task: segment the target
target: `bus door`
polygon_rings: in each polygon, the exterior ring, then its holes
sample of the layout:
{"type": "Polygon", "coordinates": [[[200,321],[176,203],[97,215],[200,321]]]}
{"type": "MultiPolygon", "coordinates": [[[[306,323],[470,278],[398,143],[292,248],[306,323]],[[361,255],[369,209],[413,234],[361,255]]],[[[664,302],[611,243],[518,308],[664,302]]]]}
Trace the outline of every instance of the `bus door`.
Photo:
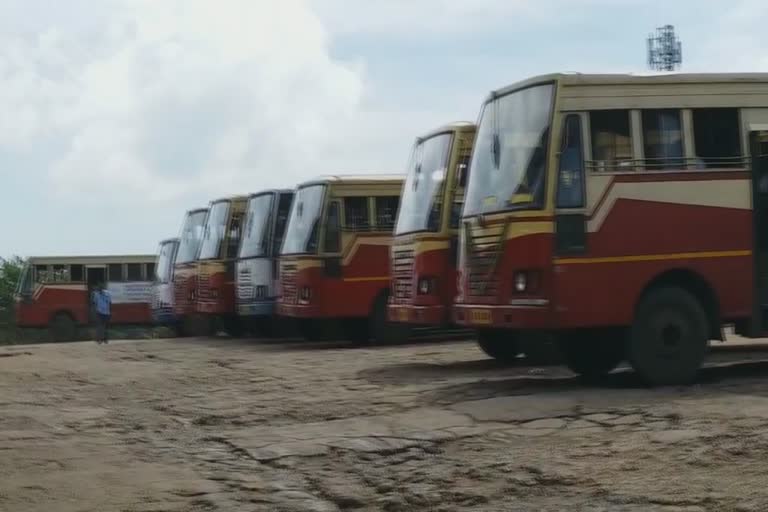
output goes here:
{"type": "Polygon", "coordinates": [[[85,299],[87,304],[88,320],[90,322],[94,321],[95,313],[91,299],[93,290],[102,282],[106,288],[107,285],[106,266],[103,265],[99,266],[86,266],[86,276],[87,294],[85,299]]]}
{"type": "Polygon", "coordinates": [[[766,330],[766,324],[768,309],[768,130],[750,131],[750,152],[752,164],[752,194],[754,235],[753,233],[755,280],[753,319],[753,332],[761,332],[766,330]]]}

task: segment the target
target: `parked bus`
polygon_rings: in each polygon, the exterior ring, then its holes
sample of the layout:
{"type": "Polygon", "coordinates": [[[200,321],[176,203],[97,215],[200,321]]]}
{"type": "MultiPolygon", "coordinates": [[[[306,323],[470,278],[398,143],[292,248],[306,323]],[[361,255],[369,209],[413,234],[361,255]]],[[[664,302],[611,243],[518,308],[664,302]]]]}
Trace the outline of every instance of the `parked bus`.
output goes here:
{"type": "Polygon", "coordinates": [[[477,329],[480,346],[492,357],[507,359],[517,352],[516,342],[531,333],[551,333],[560,341],[569,366],[577,373],[592,377],[609,372],[625,359],[648,384],[690,383],[702,363],[711,339],[723,340],[722,324],[733,324],[740,335],[759,336],[765,332],[768,297],[768,212],[768,187],[756,187],[768,182],[768,74],[718,74],[646,76],[561,74],[533,78],[492,93],[483,105],[462,218],[459,292],[454,320],[477,329]]]}
{"type": "Polygon", "coordinates": [[[243,218],[248,200],[248,196],[234,196],[211,202],[197,259],[198,268],[197,273],[198,278],[196,304],[196,311],[201,317],[204,333],[212,334],[217,328],[221,328],[231,335],[236,335],[241,331],[235,307],[235,264],[239,248],[243,218]]]}
{"type": "Polygon", "coordinates": [[[277,291],[278,257],[293,198],[293,190],[269,190],[249,196],[244,225],[244,230],[238,257],[236,273],[236,294],[237,312],[251,331],[266,334],[272,333],[275,317],[274,313],[277,291]]]}
{"type": "Polygon", "coordinates": [[[387,320],[387,301],[389,293],[389,250],[403,182],[402,177],[372,175],[323,178],[300,185],[295,194],[280,256],[280,291],[277,310],[279,315],[298,319],[298,327],[306,338],[313,339],[329,336],[329,325],[343,326],[345,335],[360,343],[370,340],[383,341],[393,336],[394,330],[387,320]]]}
{"type": "Polygon", "coordinates": [[[456,264],[459,221],[464,198],[464,189],[475,130],[475,124],[462,122],[441,127],[416,140],[408,165],[391,253],[392,278],[389,311],[389,321],[423,325],[445,326],[451,323],[451,307],[456,291],[456,264]]]}
{"type": "Polygon", "coordinates": [[[103,282],[112,296],[112,323],[117,324],[151,324],[152,320],[150,304],[152,279],[155,272],[155,255],[150,255],[118,256],[34,257],[27,259],[20,278],[15,299],[16,307],[16,323],[19,327],[40,328],[48,327],[55,341],[71,341],[77,338],[77,326],[89,326],[94,315],[91,303],[91,291],[103,282]]]}
{"type": "Polygon", "coordinates": [[[175,325],[176,321],[173,306],[173,298],[174,294],[173,285],[173,269],[179,245],[179,238],[165,240],[160,242],[155,267],[152,291],[152,313],[154,322],[159,325],[175,325]]]}
{"type": "Polygon", "coordinates": [[[199,248],[203,238],[203,232],[208,212],[208,208],[199,208],[186,212],[179,237],[179,246],[173,269],[173,310],[176,317],[178,326],[183,334],[190,334],[195,330],[192,321],[195,311],[197,288],[197,259],[199,248]]]}

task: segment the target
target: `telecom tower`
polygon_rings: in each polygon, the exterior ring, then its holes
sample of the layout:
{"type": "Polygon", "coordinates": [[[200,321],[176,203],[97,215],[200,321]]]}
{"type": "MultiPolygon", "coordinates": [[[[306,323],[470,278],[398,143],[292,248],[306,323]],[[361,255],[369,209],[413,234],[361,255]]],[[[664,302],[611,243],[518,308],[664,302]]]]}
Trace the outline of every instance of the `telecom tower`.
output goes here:
{"type": "Polygon", "coordinates": [[[675,34],[673,25],[665,25],[665,26],[657,28],[655,34],[650,34],[647,40],[648,50],[648,64],[650,68],[659,71],[673,71],[682,64],[682,46],[680,41],[675,34]]]}

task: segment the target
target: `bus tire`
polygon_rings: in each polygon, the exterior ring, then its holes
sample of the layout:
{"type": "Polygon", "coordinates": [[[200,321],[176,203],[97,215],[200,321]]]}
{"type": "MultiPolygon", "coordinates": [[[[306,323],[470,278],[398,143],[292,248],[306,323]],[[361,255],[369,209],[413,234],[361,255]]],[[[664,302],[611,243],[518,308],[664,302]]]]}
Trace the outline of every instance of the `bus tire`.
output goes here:
{"type": "Polygon", "coordinates": [[[486,329],[477,331],[477,342],[479,347],[485,354],[499,362],[506,364],[511,364],[517,361],[520,351],[519,344],[517,338],[513,332],[509,331],[490,329],[486,329]]]}
{"type": "Polygon", "coordinates": [[[77,327],[74,320],[70,314],[64,312],[56,313],[51,321],[50,327],[54,342],[70,342],[75,340],[77,327]]]}
{"type": "Polygon", "coordinates": [[[410,330],[406,324],[397,324],[388,320],[387,309],[389,294],[385,292],[376,297],[369,319],[369,338],[374,343],[379,345],[399,343],[407,340],[410,334],[410,330]]]}
{"type": "Polygon", "coordinates": [[[664,287],[650,290],[641,301],[637,309],[629,337],[628,348],[629,362],[642,380],[647,384],[652,386],[689,384],[694,380],[707,354],[709,337],[709,323],[704,309],[699,300],[686,290],[676,287],[664,287]]]}
{"type": "Polygon", "coordinates": [[[626,359],[626,352],[624,338],[621,333],[607,332],[585,331],[568,336],[559,344],[567,367],[581,377],[587,380],[598,380],[614,370],[620,363],[626,359]]]}

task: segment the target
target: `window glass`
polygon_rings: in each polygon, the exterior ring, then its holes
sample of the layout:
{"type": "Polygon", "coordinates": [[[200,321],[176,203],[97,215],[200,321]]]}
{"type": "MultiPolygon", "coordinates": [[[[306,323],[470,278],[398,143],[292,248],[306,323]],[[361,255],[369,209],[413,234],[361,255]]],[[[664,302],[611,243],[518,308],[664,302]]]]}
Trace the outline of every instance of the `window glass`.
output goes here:
{"type": "Polygon", "coordinates": [[[581,132],[581,123],[579,115],[570,115],[566,118],[562,137],[561,152],[559,161],[557,199],[557,208],[579,208],[584,207],[583,154],[581,132]]]}
{"type": "Polygon", "coordinates": [[[108,264],[108,281],[113,282],[120,282],[124,280],[123,275],[123,264],[108,264]]]}
{"type": "Polygon", "coordinates": [[[282,244],[287,223],[289,216],[293,198],[293,193],[284,193],[280,195],[280,197],[275,225],[273,244],[273,254],[278,254],[282,244]]]}
{"type": "Polygon", "coordinates": [[[328,206],[327,221],[325,235],[324,251],[328,253],[336,253],[340,252],[340,226],[339,203],[333,200],[328,206]]]}
{"type": "Polygon", "coordinates": [[[52,281],[52,277],[51,273],[48,269],[48,265],[35,265],[36,275],[36,279],[38,283],[47,283],[52,281]]]}
{"type": "Polygon", "coordinates": [[[70,277],[72,282],[84,282],[84,269],[83,265],[70,265],[70,277]]]}
{"type": "Polygon", "coordinates": [[[659,109],[657,110],[644,110],[642,114],[643,136],[645,156],[645,167],[650,170],[657,169],[680,169],[683,165],[683,142],[679,111],[671,109],[659,109]]]}
{"type": "Polygon", "coordinates": [[[729,108],[715,108],[711,109],[693,109],[693,124],[694,140],[697,168],[722,168],[743,166],[739,124],[739,115],[737,109],[729,108]]]}
{"type": "Polygon", "coordinates": [[[630,112],[625,110],[590,111],[590,119],[592,146],[592,156],[596,171],[614,171],[630,167],[633,156],[630,132],[630,112]]]}
{"type": "Polygon", "coordinates": [[[354,231],[367,231],[370,227],[368,201],[368,197],[346,197],[344,200],[344,217],[346,229],[354,231]]]}
{"type": "Polygon", "coordinates": [[[70,282],[69,269],[67,265],[53,265],[52,269],[53,273],[52,276],[54,282],[70,282]]]}
{"type": "Polygon", "coordinates": [[[144,280],[149,281],[153,280],[155,276],[155,263],[147,263],[146,265],[145,278],[144,280]]]}
{"type": "Polygon", "coordinates": [[[375,198],[375,206],[376,224],[378,229],[388,231],[393,230],[394,228],[397,217],[400,198],[397,196],[384,196],[375,198]]]}
{"type": "Polygon", "coordinates": [[[237,214],[232,217],[228,231],[227,242],[227,246],[226,259],[233,259],[237,257],[241,238],[242,214],[237,214]]]}
{"type": "Polygon", "coordinates": [[[141,264],[137,263],[128,263],[127,266],[127,281],[141,281],[142,279],[141,264]]]}

